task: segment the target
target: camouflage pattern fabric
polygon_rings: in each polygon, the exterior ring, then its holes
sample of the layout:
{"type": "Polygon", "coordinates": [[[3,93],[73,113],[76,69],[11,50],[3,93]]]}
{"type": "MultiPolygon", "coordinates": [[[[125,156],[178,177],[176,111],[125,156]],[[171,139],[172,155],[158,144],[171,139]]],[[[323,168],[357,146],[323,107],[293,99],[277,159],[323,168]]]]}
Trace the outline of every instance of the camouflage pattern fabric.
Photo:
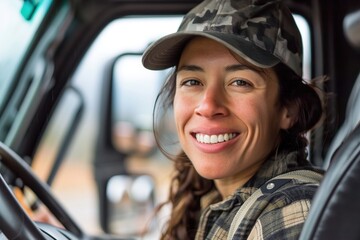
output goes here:
{"type": "Polygon", "coordinates": [[[290,11],[281,0],[272,1],[260,0],[205,0],[190,11],[184,18],[179,28],[177,33],[166,36],[156,42],[145,52],[143,60],[144,66],[150,69],[160,69],[176,65],[183,47],[190,38],[197,35],[209,37],[224,44],[236,53],[252,63],[261,67],[271,67],[281,62],[291,68],[297,75],[302,76],[302,49],[301,36],[290,11]]]}

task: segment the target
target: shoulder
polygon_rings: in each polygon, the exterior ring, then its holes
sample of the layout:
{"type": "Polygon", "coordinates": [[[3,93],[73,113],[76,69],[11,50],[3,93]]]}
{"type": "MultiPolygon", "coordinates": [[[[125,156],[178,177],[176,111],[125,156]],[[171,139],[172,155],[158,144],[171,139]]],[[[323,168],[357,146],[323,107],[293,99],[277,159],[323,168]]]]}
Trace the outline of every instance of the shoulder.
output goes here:
{"type": "MultiPolygon", "coordinates": [[[[238,227],[235,235],[241,234],[241,230],[252,239],[297,239],[301,231],[304,222],[310,209],[311,201],[315,194],[318,187],[321,176],[316,175],[315,180],[301,177],[273,179],[261,187],[261,193],[251,207],[247,210],[243,220],[238,227]]],[[[313,173],[310,174],[312,177],[313,173]]]]}
{"type": "Polygon", "coordinates": [[[258,217],[264,214],[273,214],[274,210],[283,208],[296,203],[300,201],[310,203],[316,192],[322,178],[323,174],[312,170],[296,170],[294,171],[288,172],[277,176],[269,180],[264,184],[257,190],[258,197],[256,197],[256,203],[254,203],[252,208],[251,208],[254,213],[248,213],[255,215],[252,217],[258,217]]]}
{"type": "Polygon", "coordinates": [[[293,217],[295,212],[307,212],[310,207],[311,201],[316,193],[319,183],[308,183],[300,182],[292,178],[291,182],[273,192],[268,193],[264,193],[259,197],[254,205],[249,212],[249,217],[255,218],[284,218],[289,215],[293,217]]]}
{"type": "Polygon", "coordinates": [[[264,194],[260,199],[269,204],[275,204],[279,206],[285,206],[297,201],[306,200],[312,200],[316,192],[320,182],[314,183],[309,183],[300,181],[295,179],[291,179],[289,183],[286,184],[286,186],[280,188],[275,191],[268,194],[264,194]]]}
{"type": "Polygon", "coordinates": [[[254,226],[251,228],[248,239],[291,239],[298,239],[299,236],[304,223],[308,215],[310,209],[311,203],[310,199],[303,198],[299,200],[290,202],[284,205],[282,201],[280,205],[274,204],[269,204],[256,220],[254,226]]]}

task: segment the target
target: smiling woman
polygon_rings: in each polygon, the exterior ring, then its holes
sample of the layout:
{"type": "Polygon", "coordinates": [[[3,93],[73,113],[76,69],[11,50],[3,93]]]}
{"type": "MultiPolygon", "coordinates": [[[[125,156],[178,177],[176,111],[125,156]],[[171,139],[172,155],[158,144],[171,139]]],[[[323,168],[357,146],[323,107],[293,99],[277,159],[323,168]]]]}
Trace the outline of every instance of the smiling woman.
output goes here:
{"type": "MultiPolygon", "coordinates": [[[[168,202],[172,204],[172,213],[161,239],[248,239],[295,239],[299,236],[319,180],[312,182],[288,176],[285,183],[268,185],[273,192],[260,199],[245,213],[244,220],[233,227],[237,213],[255,191],[277,176],[299,169],[308,169],[315,171],[307,160],[305,133],[316,125],[322,114],[320,99],[315,90],[302,79],[303,74],[301,35],[290,12],[281,1],[254,1],[253,6],[246,1],[210,0],[201,3],[186,15],[177,33],[167,35],[151,45],[143,55],[143,63],[145,67],[156,70],[174,66],[175,70],[161,90],[157,104],[159,113],[163,112],[162,107],[173,109],[176,128],[181,148],[180,153],[164,153],[175,162],[176,175],[173,179],[168,202]]],[[[160,118],[155,114],[155,121],[160,118]]],[[[158,136],[160,148],[162,143],[158,136]]]]}
{"type": "MultiPolygon", "coordinates": [[[[360,239],[357,227],[359,194],[355,191],[360,176],[353,163],[358,141],[345,141],[338,150],[339,138],[327,148],[340,123],[345,122],[339,133],[349,133],[347,113],[357,113],[358,104],[345,106],[360,69],[360,53],[347,42],[342,24],[360,8],[360,1],[288,0],[193,0],[115,0],[0,0],[0,141],[18,156],[25,169],[31,167],[41,180],[48,183],[64,208],[60,213],[66,214],[84,230],[84,236],[76,239],[108,239],[137,238],[142,234],[145,226],[150,226],[141,238],[149,240],[164,238],[171,239],[221,239],[246,238],[297,239],[299,231],[309,236],[309,225],[321,235],[320,239],[360,239]],[[299,179],[293,174],[305,171],[318,174],[308,162],[322,168],[325,159],[332,163],[319,189],[311,181],[299,179]],[[152,138],[153,103],[161,89],[155,114],[157,139],[172,161],[164,158],[152,138]],[[322,112],[316,94],[306,82],[312,82],[325,91],[324,118],[313,128],[322,112]],[[146,216],[159,204],[167,201],[150,222],[146,216]],[[301,34],[302,42],[288,10],[281,7],[282,1],[291,10],[301,34]],[[331,218],[312,221],[312,211],[331,218]],[[326,81],[314,82],[313,77],[324,75],[330,76],[326,81]],[[312,198],[315,191],[325,205],[318,205],[312,198]],[[142,66],[141,57],[148,68],[164,70],[150,72],[142,66]],[[177,31],[183,15],[193,8],[177,31]],[[176,32],[153,44],[155,40],[172,32],[176,32]],[[307,25],[304,32],[301,21],[307,25]],[[253,4],[248,12],[247,3],[253,4]],[[284,126],[288,119],[290,127],[284,126]]],[[[0,233],[0,239],[13,239],[22,225],[23,214],[28,214],[34,230],[50,238],[63,239],[75,229],[69,227],[64,231],[48,224],[48,219],[38,217],[42,209],[56,217],[58,211],[39,199],[48,193],[47,189],[39,191],[22,177],[23,168],[7,168],[4,152],[0,157],[0,173],[11,190],[0,194],[0,200],[10,199],[15,192],[14,206],[20,203],[28,212],[6,211],[7,207],[0,206],[0,233]]],[[[358,140],[359,132],[355,132],[346,139],[358,140]]],[[[360,91],[354,86],[351,97],[360,91]]],[[[38,233],[32,239],[41,239],[38,233]]]]}

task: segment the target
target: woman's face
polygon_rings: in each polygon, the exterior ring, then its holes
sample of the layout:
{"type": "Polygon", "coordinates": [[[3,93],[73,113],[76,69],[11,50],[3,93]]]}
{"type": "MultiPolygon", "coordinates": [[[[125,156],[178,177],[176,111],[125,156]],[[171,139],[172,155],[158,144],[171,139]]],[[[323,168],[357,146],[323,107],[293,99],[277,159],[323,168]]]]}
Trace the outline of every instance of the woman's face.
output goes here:
{"type": "Polygon", "coordinates": [[[198,173],[205,178],[212,179],[229,180],[244,184],[258,169],[267,156],[275,147],[279,140],[279,129],[289,127],[290,121],[286,109],[280,107],[278,101],[279,84],[275,73],[270,69],[262,70],[247,63],[238,57],[234,57],[229,50],[222,45],[212,40],[205,38],[194,38],[186,47],[182,53],[176,75],[176,90],[174,100],[174,112],[177,131],[182,148],[193,164],[198,173]]]}

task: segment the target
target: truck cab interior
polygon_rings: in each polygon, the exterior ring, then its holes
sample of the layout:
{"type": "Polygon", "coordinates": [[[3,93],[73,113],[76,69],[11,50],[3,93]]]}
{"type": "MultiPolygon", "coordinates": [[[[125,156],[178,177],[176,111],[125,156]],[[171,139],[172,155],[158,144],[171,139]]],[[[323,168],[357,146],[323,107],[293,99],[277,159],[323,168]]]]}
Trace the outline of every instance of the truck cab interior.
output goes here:
{"type": "MultiPolygon", "coordinates": [[[[141,66],[142,53],[151,42],[164,35],[176,31],[183,15],[197,4],[200,0],[86,0],[2,0],[0,4],[0,182],[0,239],[158,239],[165,214],[154,218],[153,212],[157,205],[166,199],[172,164],[157,149],[152,133],[152,110],[157,93],[168,71],[148,71],[141,66]],[[52,223],[35,220],[34,215],[41,207],[46,214],[51,214],[52,223]],[[144,226],[148,226],[148,232],[142,233],[144,226]]],[[[360,2],[356,0],[285,0],[294,15],[303,37],[304,53],[304,78],[316,84],[324,93],[324,103],[325,115],[317,128],[308,133],[309,145],[309,161],[325,171],[325,176],[313,201],[310,213],[305,223],[300,239],[304,240],[313,239],[360,239],[360,229],[357,221],[360,215],[360,193],[356,190],[360,183],[360,2]],[[320,82],[315,79],[320,76],[327,76],[326,81],[320,82]]],[[[178,147],[170,116],[164,122],[164,137],[169,139],[169,149],[178,147]]]]}

